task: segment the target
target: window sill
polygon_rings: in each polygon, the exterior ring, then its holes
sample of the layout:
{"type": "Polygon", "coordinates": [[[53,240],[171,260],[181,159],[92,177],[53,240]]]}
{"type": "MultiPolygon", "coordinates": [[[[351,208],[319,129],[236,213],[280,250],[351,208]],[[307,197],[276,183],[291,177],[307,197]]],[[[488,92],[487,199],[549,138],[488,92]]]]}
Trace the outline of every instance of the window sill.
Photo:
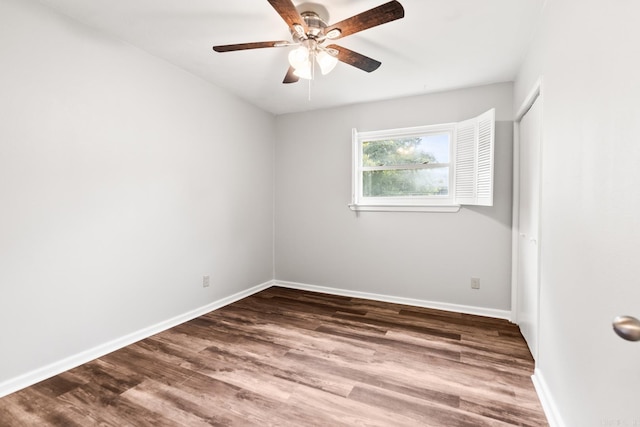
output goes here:
{"type": "Polygon", "coordinates": [[[349,204],[348,206],[352,211],[359,212],[431,212],[452,213],[459,212],[461,205],[432,205],[428,206],[424,205],[375,205],[349,204]]]}

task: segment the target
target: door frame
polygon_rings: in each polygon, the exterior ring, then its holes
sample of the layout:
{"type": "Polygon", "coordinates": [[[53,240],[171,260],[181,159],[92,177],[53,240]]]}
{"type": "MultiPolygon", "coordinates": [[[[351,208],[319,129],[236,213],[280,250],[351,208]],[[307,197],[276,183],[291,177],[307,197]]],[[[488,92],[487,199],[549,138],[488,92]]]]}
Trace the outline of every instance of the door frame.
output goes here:
{"type": "MultiPolygon", "coordinates": [[[[515,116],[514,123],[513,162],[513,194],[512,217],[512,266],[511,281],[512,285],[511,300],[511,321],[518,325],[518,275],[519,253],[519,206],[520,198],[519,189],[520,181],[519,177],[520,171],[520,124],[523,118],[537,100],[540,104],[540,124],[542,128],[543,118],[543,81],[541,76],[535,83],[518,110],[515,116]]],[[[539,200],[537,216],[539,225],[537,242],[538,259],[537,272],[537,285],[538,311],[535,316],[536,330],[536,353],[539,353],[540,295],[541,284],[540,277],[541,270],[540,265],[542,225],[541,218],[543,168],[542,170],[543,136],[541,132],[539,164],[540,177],[538,190],[539,200]]],[[[533,354],[534,359],[537,360],[539,354],[533,354]]]]}

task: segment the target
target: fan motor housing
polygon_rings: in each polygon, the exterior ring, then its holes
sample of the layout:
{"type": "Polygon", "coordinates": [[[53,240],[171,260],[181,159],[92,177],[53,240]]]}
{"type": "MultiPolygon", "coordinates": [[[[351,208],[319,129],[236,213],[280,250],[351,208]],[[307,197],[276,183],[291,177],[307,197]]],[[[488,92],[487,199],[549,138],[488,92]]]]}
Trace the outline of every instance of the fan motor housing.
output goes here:
{"type": "Polygon", "coordinates": [[[318,3],[310,2],[305,2],[296,6],[296,10],[300,13],[301,16],[308,12],[313,13],[319,17],[323,21],[326,23],[329,22],[330,15],[327,8],[323,5],[318,3]]]}
{"type": "MultiPolygon", "coordinates": [[[[327,25],[323,19],[316,13],[312,11],[307,11],[300,14],[303,19],[304,19],[307,30],[305,34],[307,38],[314,39],[320,38],[324,36],[324,31],[327,25]]],[[[296,33],[293,28],[291,32],[294,39],[301,41],[306,38],[296,33]]]]}

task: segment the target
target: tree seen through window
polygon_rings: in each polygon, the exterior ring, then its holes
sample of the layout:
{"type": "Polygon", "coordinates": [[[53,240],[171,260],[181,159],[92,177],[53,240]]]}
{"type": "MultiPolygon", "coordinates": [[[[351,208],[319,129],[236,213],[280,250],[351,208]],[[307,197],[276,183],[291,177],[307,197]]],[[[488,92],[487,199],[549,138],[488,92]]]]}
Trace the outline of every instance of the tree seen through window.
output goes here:
{"type": "Polygon", "coordinates": [[[364,197],[424,196],[448,195],[449,189],[449,133],[412,137],[362,142],[363,192],[364,197]]]}

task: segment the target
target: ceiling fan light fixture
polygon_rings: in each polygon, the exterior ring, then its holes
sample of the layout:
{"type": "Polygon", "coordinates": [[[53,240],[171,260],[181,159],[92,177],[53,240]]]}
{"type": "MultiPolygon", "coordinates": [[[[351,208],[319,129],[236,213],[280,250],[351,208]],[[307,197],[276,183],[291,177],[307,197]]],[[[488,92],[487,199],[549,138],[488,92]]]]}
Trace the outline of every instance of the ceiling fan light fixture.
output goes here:
{"type": "Polygon", "coordinates": [[[307,61],[302,64],[298,67],[293,67],[296,69],[295,70],[293,74],[299,77],[304,79],[311,80],[313,79],[312,66],[312,62],[307,60],[307,61]]]}
{"type": "Polygon", "coordinates": [[[296,69],[304,67],[305,63],[309,63],[309,49],[304,46],[300,46],[295,49],[289,52],[288,56],[288,60],[291,66],[296,69]]]}
{"type": "Polygon", "coordinates": [[[316,60],[320,68],[322,74],[325,75],[329,73],[334,69],[338,62],[337,58],[324,50],[320,50],[316,56],[316,60]]]}

